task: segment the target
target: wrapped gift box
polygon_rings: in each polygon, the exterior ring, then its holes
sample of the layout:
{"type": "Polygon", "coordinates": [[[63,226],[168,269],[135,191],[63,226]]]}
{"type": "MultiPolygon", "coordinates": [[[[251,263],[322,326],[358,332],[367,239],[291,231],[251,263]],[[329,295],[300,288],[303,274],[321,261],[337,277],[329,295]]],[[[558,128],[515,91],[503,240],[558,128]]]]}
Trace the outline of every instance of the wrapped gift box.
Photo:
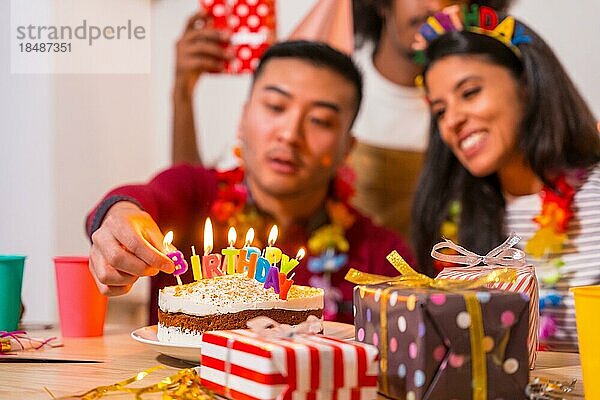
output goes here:
{"type": "MultiPolygon", "coordinates": [[[[492,283],[487,285],[488,288],[527,294],[530,298],[529,309],[529,323],[528,342],[529,364],[530,369],[534,369],[537,356],[539,329],[539,294],[538,283],[534,268],[531,264],[530,266],[515,268],[517,275],[517,280],[512,283],[492,283]]],[[[449,267],[441,271],[436,278],[441,279],[475,280],[490,272],[490,267],[449,267]]]]}
{"type": "Polygon", "coordinates": [[[252,72],[258,64],[260,58],[266,49],[276,40],[276,25],[275,0],[200,0],[201,6],[212,20],[213,25],[217,28],[223,28],[232,31],[231,42],[236,56],[226,64],[225,70],[230,73],[243,73],[252,72]]]}
{"type": "MultiPolygon", "coordinates": [[[[539,336],[539,322],[540,318],[539,305],[539,287],[534,267],[525,263],[525,253],[520,250],[512,248],[520,239],[512,234],[504,243],[492,251],[487,256],[479,257],[483,260],[496,260],[500,262],[506,261],[502,256],[503,252],[510,250],[508,260],[514,264],[510,268],[516,272],[516,279],[512,282],[496,282],[486,284],[488,288],[527,294],[530,299],[528,344],[530,369],[535,368],[539,336]]],[[[458,266],[445,267],[435,279],[451,279],[469,281],[478,280],[495,269],[506,268],[506,265],[491,264],[480,266],[458,266]]],[[[437,259],[441,258],[449,262],[465,262],[464,250],[449,240],[435,245],[431,255],[437,259]],[[437,251],[444,247],[449,247],[455,250],[457,254],[447,255],[437,251]]]]}
{"type": "Polygon", "coordinates": [[[345,341],[321,335],[309,334],[297,334],[290,338],[282,339],[272,339],[248,330],[232,330],[207,332],[203,334],[201,352],[201,380],[203,385],[221,395],[236,399],[376,399],[378,367],[377,357],[378,351],[375,346],[351,341],[345,341]]]}
{"type": "Polygon", "coordinates": [[[356,286],[354,294],[356,337],[358,341],[378,345],[380,352],[380,372],[379,391],[393,399],[434,400],[461,399],[525,399],[524,390],[528,380],[528,364],[527,343],[529,300],[527,295],[487,289],[453,290],[407,287],[415,283],[388,283],[356,286]]]}

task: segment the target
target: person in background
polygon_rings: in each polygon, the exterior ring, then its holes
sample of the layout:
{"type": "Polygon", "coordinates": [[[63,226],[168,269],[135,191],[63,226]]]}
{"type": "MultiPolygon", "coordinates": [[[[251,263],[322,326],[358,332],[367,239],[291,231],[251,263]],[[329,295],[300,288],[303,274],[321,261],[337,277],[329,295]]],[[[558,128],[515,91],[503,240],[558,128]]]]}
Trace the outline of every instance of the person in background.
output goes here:
{"type": "Polygon", "coordinates": [[[432,247],[452,230],[459,245],[482,255],[504,241],[509,233],[514,232],[522,238],[521,243],[541,282],[541,348],[559,351],[577,351],[577,336],[573,300],[568,287],[600,284],[600,270],[597,266],[597,255],[600,250],[600,165],[600,141],[594,116],[551,49],[532,29],[510,17],[504,18],[500,15],[497,19],[506,29],[501,37],[486,30],[454,29],[429,38],[425,51],[424,84],[431,113],[429,145],[415,198],[412,237],[419,264],[425,273],[433,277],[438,271],[430,255],[432,247]]]}
{"type": "MultiPolygon", "coordinates": [[[[412,46],[418,29],[428,16],[448,5],[469,3],[464,1],[416,0],[353,0],[355,37],[357,46],[354,58],[365,75],[365,98],[353,130],[358,142],[351,154],[350,163],[356,174],[356,194],[353,200],[353,205],[372,218],[375,222],[400,232],[406,236],[409,234],[411,205],[418,176],[421,168],[423,153],[427,145],[427,129],[429,121],[429,111],[421,88],[417,87],[415,80],[421,71],[421,66],[415,63],[412,46]]],[[[507,9],[510,1],[476,1],[481,5],[507,9]]]]}
{"type": "MultiPolygon", "coordinates": [[[[353,285],[343,279],[349,267],[392,276],[396,271],[386,260],[386,255],[396,248],[410,263],[413,259],[406,245],[397,234],[375,225],[347,204],[352,190],[339,168],[354,143],[350,131],[362,98],[362,76],[349,57],[320,42],[292,41],[274,44],[264,55],[254,75],[252,87],[240,121],[241,169],[219,172],[198,165],[180,164],[160,173],[147,184],[122,186],[108,193],[87,217],[87,232],[91,239],[90,268],[102,293],[112,295],[126,294],[139,276],[156,275],[152,281],[151,304],[151,323],[156,321],[158,288],[177,283],[171,274],[175,266],[161,251],[164,231],[173,230],[177,247],[189,256],[191,244],[202,250],[200,239],[205,218],[210,216],[214,225],[215,251],[227,247],[227,229],[233,225],[238,233],[238,249],[244,244],[243,235],[250,226],[256,230],[255,246],[264,248],[271,226],[277,224],[280,231],[277,246],[293,257],[301,246],[307,248],[308,255],[295,270],[294,283],[322,287],[325,291],[325,318],[346,322],[353,322],[352,296],[353,285]]],[[[183,281],[191,282],[191,272],[183,281]]]]}
{"type": "Polygon", "coordinates": [[[176,43],[176,62],[175,81],[173,91],[173,122],[172,159],[173,163],[184,162],[202,164],[196,136],[193,102],[193,93],[199,78],[206,72],[220,72],[224,70],[226,61],[233,57],[233,53],[229,45],[230,32],[212,27],[210,19],[206,16],[205,12],[201,10],[188,19],[183,34],[176,43]]]}

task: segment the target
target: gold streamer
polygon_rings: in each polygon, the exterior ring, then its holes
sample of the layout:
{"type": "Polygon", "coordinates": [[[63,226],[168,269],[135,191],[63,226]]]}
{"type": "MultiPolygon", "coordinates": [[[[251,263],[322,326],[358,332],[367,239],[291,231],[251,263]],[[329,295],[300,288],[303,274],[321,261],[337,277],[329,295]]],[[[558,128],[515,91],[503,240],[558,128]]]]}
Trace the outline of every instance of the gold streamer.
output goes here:
{"type": "MultiPolygon", "coordinates": [[[[400,273],[400,276],[392,277],[361,272],[352,268],[347,272],[345,279],[357,285],[387,284],[391,286],[382,290],[380,311],[381,339],[380,366],[382,374],[382,389],[385,395],[389,392],[387,373],[388,360],[387,349],[387,308],[388,294],[392,291],[399,288],[429,288],[453,292],[482,287],[492,283],[512,283],[516,280],[517,274],[515,268],[501,268],[493,269],[487,274],[473,281],[460,281],[449,279],[434,279],[415,271],[396,251],[392,251],[386,258],[400,273]]],[[[473,400],[485,400],[487,396],[487,371],[485,351],[483,347],[484,332],[483,327],[483,320],[480,305],[474,293],[461,293],[465,301],[471,319],[470,332],[473,384],[473,400]]]]}
{"type": "Polygon", "coordinates": [[[163,393],[162,399],[167,400],[175,399],[192,400],[211,400],[216,398],[212,392],[200,385],[200,378],[195,369],[192,368],[180,370],[177,374],[164,378],[158,383],[140,388],[129,388],[128,385],[140,381],[154,371],[164,368],[163,366],[156,366],[140,372],[135,375],[135,376],[108,386],[100,386],[80,395],[67,396],[58,398],[57,400],[77,399],[88,400],[94,400],[103,397],[111,392],[121,392],[132,393],[136,399],[142,399],[142,395],[149,393],[163,393]]]}

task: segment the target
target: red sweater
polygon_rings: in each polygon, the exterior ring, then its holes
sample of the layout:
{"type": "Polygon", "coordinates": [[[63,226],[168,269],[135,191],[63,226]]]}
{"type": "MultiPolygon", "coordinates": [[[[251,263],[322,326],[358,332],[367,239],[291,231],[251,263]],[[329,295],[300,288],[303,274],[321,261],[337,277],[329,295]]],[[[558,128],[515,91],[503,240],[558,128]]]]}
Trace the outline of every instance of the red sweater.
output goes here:
{"type": "MultiPolygon", "coordinates": [[[[110,205],[116,200],[126,198],[135,199],[143,209],[151,215],[163,232],[170,230],[175,232],[174,245],[183,252],[188,260],[191,254],[191,245],[195,245],[197,249],[202,249],[202,232],[204,221],[217,194],[217,172],[199,166],[185,165],[177,165],[160,173],[146,184],[128,185],[117,188],[108,193],[104,198],[90,213],[87,218],[87,232],[89,236],[99,227],[110,205]]],[[[386,255],[393,250],[397,250],[409,264],[414,265],[414,259],[408,247],[398,234],[382,227],[374,225],[371,220],[353,209],[349,210],[355,217],[355,222],[346,232],[346,238],[349,243],[348,262],[342,269],[332,274],[330,282],[342,292],[343,299],[338,305],[337,321],[353,323],[352,294],[354,285],[343,279],[349,268],[354,268],[367,272],[385,275],[397,275],[397,271],[386,261],[386,255]]],[[[300,247],[305,247],[311,233],[301,226],[294,226],[281,233],[276,245],[286,254],[294,256],[300,247]]],[[[153,325],[157,319],[158,290],[165,286],[176,284],[175,276],[161,273],[151,279],[150,321],[153,325]]],[[[313,274],[306,268],[307,259],[312,255],[308,254],[294,270],[296,274],[294,280],[295,284],[306,285],[313,274]]],[[[215,253],[226,246],[226,229],[221,232],[215,227],[215,253]]],[[[192,282],[191,267],[181,279],[185,282],[192,282]]]]}

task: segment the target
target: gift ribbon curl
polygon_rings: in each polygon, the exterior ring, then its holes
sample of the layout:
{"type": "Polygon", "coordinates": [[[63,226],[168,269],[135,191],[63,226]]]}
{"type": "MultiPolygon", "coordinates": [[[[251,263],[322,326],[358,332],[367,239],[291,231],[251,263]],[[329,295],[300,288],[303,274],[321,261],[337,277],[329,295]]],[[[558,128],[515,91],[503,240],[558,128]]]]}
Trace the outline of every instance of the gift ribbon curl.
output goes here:
{"type": "MultiPolygon", "coordinates": [[[[383,394],[389,393],[389,387],[387,377],[387,298],[392,291],[398,288],[429,288],[454,292],[482,287],[492,283],[513,283],[517,277],[515,266],[520,266],[525,261],[518,258],[518,250],[510,248],[520,240],[517,235],[511,235],[504,243],[491,251],[485,256],[480,256],[461,247],[448,240],[434,246],[434,250],[451,245],[455,246],[457,251],[462,252],[463,256],[454,256],[442,255],[466,261],[470,265],[476,265],[482,262],[492,262],[497,263],[502,260],[501,265],[509,265],[513,268],[494,268],[488,273],[473,281],[459,281],[441,278],[435,279],[415,271],[396,251],[392,251],[386,258],[402,275],[395,277],[390,277],[374,274],[365,273],[351,268],[346,275],[345,279],[357,285],[387,284],[391,286],[381,291],[380,310],[381,339],[380,364],[383,394]]],[[[485,354],[483,350],[483,319],[480,305],[475,293],[460,292],[464,299],[471,321],[469,328],[471,345],[472,367],[472,386],[473,400],[487,400],[487,372],[485,354]]]]}

